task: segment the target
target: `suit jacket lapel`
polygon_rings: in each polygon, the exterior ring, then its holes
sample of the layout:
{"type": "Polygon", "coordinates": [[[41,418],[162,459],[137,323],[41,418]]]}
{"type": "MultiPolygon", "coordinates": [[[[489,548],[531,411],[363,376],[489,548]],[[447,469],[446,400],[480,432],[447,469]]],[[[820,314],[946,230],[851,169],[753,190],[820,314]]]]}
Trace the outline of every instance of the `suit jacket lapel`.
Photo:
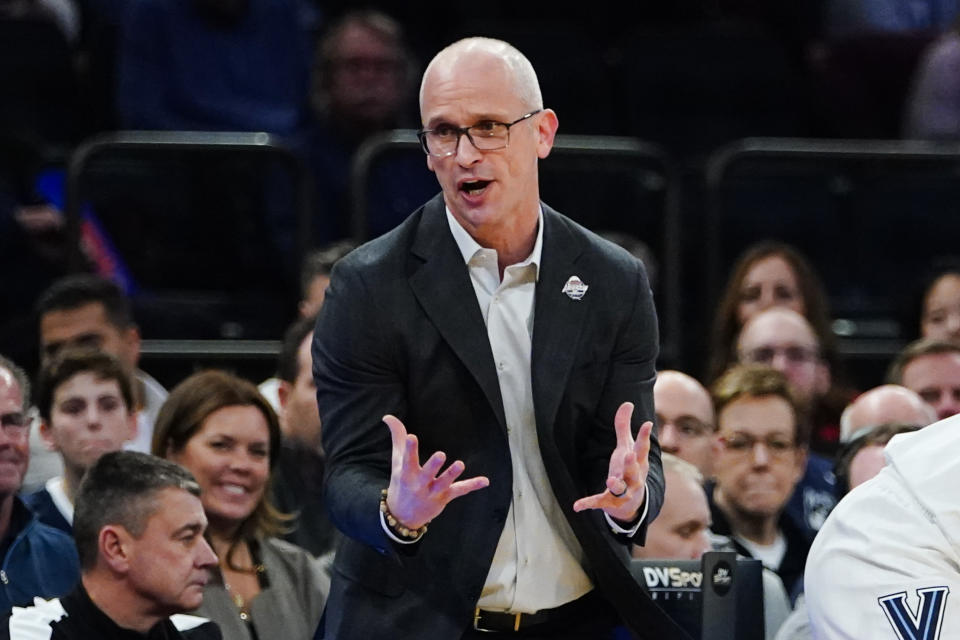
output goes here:
{"type": "Polygon", "coordinates": [[[502,428],[507,429],[500,390],[486,328],[466,266],[448,227],[442,196],[438,196],[425,205],[412,247],[412,252],[421,265],[413,270],[409,281],[415,296],[444,339],[480,385],[502,428]]]}
{"type": "Polygon", "coordinates": [[[544,204],[544,233],[542,257],[536,294],[531,368],[533,396],[538,430],[551,428],[574,361],[589,300],[575,300],[563,293],[564,286],[571,276],[584,276],[575,269],[582,250],[580,242],[562,223],[557,214],[544,204]]]}

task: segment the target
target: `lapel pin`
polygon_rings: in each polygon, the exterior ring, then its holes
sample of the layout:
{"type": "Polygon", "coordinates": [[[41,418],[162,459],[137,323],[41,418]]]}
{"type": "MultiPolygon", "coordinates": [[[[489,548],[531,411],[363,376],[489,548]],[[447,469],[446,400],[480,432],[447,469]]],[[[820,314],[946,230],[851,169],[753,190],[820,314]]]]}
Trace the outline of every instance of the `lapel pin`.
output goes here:
{"type": "Polygon", "coordinates": [[[578,301],[582,299],[589,286],[582,282],[578,276],[574,275],[569,278],[561,291],[572,299],[578,301]]]}

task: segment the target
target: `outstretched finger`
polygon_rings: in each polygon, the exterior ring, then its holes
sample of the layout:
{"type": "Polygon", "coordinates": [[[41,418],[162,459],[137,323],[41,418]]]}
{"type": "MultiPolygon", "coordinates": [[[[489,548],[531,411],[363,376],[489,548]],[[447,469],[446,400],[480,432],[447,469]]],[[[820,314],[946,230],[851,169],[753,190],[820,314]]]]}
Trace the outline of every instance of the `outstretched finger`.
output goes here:
{"type": "Polygon", "coordinates": [[[579,499],[573,503],[573,511],[578,512],[594,509],[602,509],[605,505],[605,499],[608,494],[603,493],[601,494],[596,494],[579,499]]]}
{"type": "Polygon", "coordinates": [[[616,435],[618,448],[630,448],[633,444],[633,440],[631,432],[631,420],[634,407],[633,403],[629,402],[623,402],[617,410],[614,420],[614,424],[616,435]]]}
{"type": "Polygon", "coordinates": [[[407,434],[404,424],[397,417],[387,414],[382,419],[390,431],[392,444],[392,463],[395,466],[401,463],[403,454],[406,446],[405,442],[407,434]]]}
{"type": "Polygon", "coordinates": [[[642,464],[648,457],[651,445],[650,442],[653,425],[652,421],[648,421],[643,423],[639,431],[633,447],[637,460],[642,464]]]}
{"type": "Polygon", "coordinates": [[[435,491],[439,492],[446,491],[465,470],[465,464],[460,460],[456,460],[431,483],[431,488],[435,491]]]}
{"type": "Polygon", "coordinates": [[[455,482],[451,484],[447,491],[447,502],[448,502],[472,492],[489,486],[489,479],[485,476],[478,476],[464,480],[455,482]]]}
{"type": "Polygon", "coordinates": [[[429,458],[422,468],[422,472],[426,478],[426,482],[432,482],[440,470],[446,459],[446,454],[441,451],[437,451],[429,458]]]}
{"type": "Polygon", "coordinates": [[[402,454],[403,464],[405,469],[415,473],[420,471],[419,452],[419,448],[417,436],[413,434],[407,434],[404,443],[405,447],[402,454]]]}

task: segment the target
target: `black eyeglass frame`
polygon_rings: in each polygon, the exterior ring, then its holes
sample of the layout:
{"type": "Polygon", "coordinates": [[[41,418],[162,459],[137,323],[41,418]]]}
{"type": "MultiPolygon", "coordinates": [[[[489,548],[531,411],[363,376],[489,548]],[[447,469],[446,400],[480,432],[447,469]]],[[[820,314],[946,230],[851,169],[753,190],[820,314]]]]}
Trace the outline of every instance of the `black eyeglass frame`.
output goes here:
{"type": "Polygon", "coordinates": [[[510,128],[515,125],[525,121],[537,114],[541,113],[544,109],[538,109],[527,113],[515,120],[508,123],[493,121],[485,121],[465,127],[457,127],[450,125],[443,125],[457,132],[456,143],[451,151],[441,154],[432,153],[429,149],[426,140],[426,136],[437,129],[422,129],[417,132],[417,137],[420,143],[422,150],[428,155],[439,158],[449,157],[456,154],[461,137],[465,135],[473,146],[480,151],[491,151],[509,147],[510,132],[510,128]],[[492,124],[505,126],[507,134],[503,146],[486,149],[479,148],[469,130],[481,124],[492,124]]]}

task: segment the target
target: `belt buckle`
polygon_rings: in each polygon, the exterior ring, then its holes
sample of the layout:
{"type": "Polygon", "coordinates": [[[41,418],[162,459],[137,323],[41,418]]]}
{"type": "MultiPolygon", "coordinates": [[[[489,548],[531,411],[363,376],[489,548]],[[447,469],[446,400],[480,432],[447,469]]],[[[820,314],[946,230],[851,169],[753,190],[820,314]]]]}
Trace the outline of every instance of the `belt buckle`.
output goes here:
{"type": "MultiPolygon", "coordinates": [[[[491,632],[495,633],[501,631],[492,629],[487,629],[479,626],[482,610],[476,606],[473,621],[473,629],[480,632],[491,632]]],[[[514,613],[514,624],[513,631],[515,632],[519,631],[522,613],[514,613]]]]}

